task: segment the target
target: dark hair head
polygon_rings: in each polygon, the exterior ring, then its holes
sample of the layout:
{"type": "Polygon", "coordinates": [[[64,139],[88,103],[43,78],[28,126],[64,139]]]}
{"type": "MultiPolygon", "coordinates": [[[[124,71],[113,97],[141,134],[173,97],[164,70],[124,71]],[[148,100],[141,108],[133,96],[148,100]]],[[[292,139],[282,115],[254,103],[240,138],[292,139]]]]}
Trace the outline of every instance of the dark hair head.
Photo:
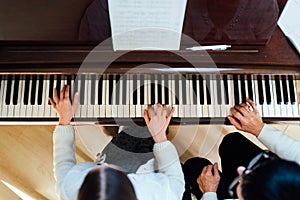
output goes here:
{"type": "Polygon", "coordinates": [[[248,174],[243,177],[242,188],[242,195],[245,200],[276,200],[295,199],[299,198],[300,194],[300,167],[297,163],[280,159],[266,161],[260,164],[256,167],[248,174]]]}
{"type": "Polygon", "coordinates": [[[104,165],[102,165],[90,171],[85,178],[83,184],[82,184],[77,197],[78,200],[136,200],[137,198],[132,184],[125,173],[121,171],[111,167],[104,165]]]}

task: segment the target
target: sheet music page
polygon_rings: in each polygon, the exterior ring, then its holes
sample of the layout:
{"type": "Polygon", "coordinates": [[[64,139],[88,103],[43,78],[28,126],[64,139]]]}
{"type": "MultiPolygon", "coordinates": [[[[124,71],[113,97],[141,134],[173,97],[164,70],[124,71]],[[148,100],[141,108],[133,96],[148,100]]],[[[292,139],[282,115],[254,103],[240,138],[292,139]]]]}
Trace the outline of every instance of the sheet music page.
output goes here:
{"type": "Polygon", "coordinates": [[[300,0],[288,0],[286,4],[282,13],[278,21],[278,24],[284,33],[290,40],[294,45],[300,54],[300,6],[300,0]]]}
{"type": "Polygon", "coordinates": [[[186,5],[186,0],[108,0],[109,12],[111,26],[113,45],[114,50],[179,50],[182,29],[186,5]]]}

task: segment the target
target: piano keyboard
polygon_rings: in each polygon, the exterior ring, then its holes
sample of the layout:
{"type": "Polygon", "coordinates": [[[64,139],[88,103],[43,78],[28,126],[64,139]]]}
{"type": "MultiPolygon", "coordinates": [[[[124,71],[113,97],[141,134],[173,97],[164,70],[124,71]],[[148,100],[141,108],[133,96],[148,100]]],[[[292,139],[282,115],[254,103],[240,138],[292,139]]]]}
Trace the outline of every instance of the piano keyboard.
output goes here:
{"type": "Polygon", "coordinates": [[[268,75],[238,74],[230,75],[208,74],[204,75],[194,74],[171,74],[106,74],[102,76],[95,74],[68,75],[52,74],[18,75],[15,74],[11,75],[0,75],[0,120],[30,120],[49,119],[53,121],[57,120],[57,116],[48,101],[48,96],[53,97],[53,88],[61,89],[65,83],[71,86],[70,96],[73,97],[74,91],[78,91],[80,95],[79,106],[74,118],[142,118],[144,109],[150,104],[160,103],[175,107],[175,112],[173,117],[184,118],[223,118],[230,114],[229,110],[234,105],[245,101],[246,96],[254,100],[262,117],[291,118],[299,118],[300,109],[296,87],[296,81],[294,75],[268,75]]]}

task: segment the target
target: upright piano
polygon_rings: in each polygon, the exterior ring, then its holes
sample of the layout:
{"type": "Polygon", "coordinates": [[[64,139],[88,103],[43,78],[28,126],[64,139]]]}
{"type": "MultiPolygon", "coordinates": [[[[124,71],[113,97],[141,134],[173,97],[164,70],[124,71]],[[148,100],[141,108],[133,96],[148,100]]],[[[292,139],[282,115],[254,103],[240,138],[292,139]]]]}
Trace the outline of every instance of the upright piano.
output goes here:
{"type": "Polygon", "coordinates": [[[299,84],[300,78],[300,57],[281,31],[277,28],[268,44],[264,45],[233,45],[231,49],[220,51],[190,51],[186,50],[172,51],[114,51],[100,47],[93,43],[72,42],[22,41],[0,41],[0,124],[7,124],[39,123],[46,124],[58,121],[57,116],[48,101],[48,97],[52,97],[54,88],[60,89],[66,84],[71,86],[70,99],[77,90],[80,95],[79,105],[73,121],[84,123],[121,124],[133,119],[136,123],[142,122],[143,110],[150,104],[160,103],[175,107],[175,112],[171,124],[177,124],[228,123],[226,117],[229,113],[230,107],[245,101],[246,96],[253,99],[266,123],[293,123],[300,124],[299,84]]]}

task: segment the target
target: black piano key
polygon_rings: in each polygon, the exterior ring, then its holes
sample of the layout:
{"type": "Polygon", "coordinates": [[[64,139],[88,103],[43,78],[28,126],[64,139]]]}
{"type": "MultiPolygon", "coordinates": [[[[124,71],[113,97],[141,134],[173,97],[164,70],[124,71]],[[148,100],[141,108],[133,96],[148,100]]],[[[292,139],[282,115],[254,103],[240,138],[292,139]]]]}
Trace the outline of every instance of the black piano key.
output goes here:
{"type": "Polygon", "coordinates": [[[165,99],[165,104],[170,104],[169,99],[170,98],[169,93],[169,75],[165,74],[164,77],[164,89],[165,89],[164,91],[165,95],[164,93],[165,99]]]}
{"type": "MultiPolygon", "coordinates": [[[[50,75],[49,91],[49,93],[48,97],[53,99],[53,95],[54,83],[54,75],[50,75]]],[[[50,101],[48,101],[49,106],[50,105],[50,101]]],[[[25,82],[25,87],[26,85],[26,80],[25,82]]]]}
{"type": "Polygon", "coordinates": [[[109,87],[108,96],[109,94],[108,103],[110,105],[112,105],[113,89],[113,84],[114,78],[112,74],[111,73],[108,77],[108,82],[109,86],[108,89],[109,87]]]}
{"type": "Polygon", "coordinates": [[[200,97],[199,95],[200,100],[200,104],[203,105],[204,103],[204,86],[203,77],[201,75],[197,75],[197,77],[199,81],[199,93],[200,97]]]}
{"type": "Polygon", "coordinates": [[[151,74],[151,86],[150,84],[151,95],[150,100],[151,98],[151,104],[153,105],[158,102],[155,102],[155,78],[154,74],[151,74]]]}
{"type": "Polygon", "coordinates": [[[241,104],[240,103],[239,96],[240,96],[239,92],[238,75],[234,74],[233,76],[234,90],[234,99],[235,103],[234,101],[235,105],[241,104]]]}
{"type": "MultiPolygon", "coordinates": [[[[30,103],[31,105],[35,105],[36,97],[36,93],[37,79],[37,75],[32,75],[32,76],[31,80],[32,78],[31,84],[32,82],[31,87],[30,103]]],[[[58,92],[59,94],[59,91],[58,92]]]]}
{"type": "Polygon", "coordinates": [[[269,77],[268,75],[264,75],[265,82],[265,86],[266,100],[267,104],[270,105],[272,101],[271,98],[271,91],[269,77]]]}
{"type": "Polygon", "coordinates": [[[262,77],[261,75],[257,75],[258,86],[258,90],[259,94],[258,93],[259,97],[259,103],[261,106],[264,102],[264,93],[262,81],[262,77]]]}
{"type": "Polygon", "coordinates": [[[83,74],[79,76],[80,80],[80,105],[84,105],[86,103],[88,102],[85,102],[85,90],[86,78],[84,74],[83,74]]]}
{"type": "Polygon", "coordinates": [[[197,103],[197,94],[198,96],[197,91],[197,79],[196,75],[192,75],[192,84],[193,92],[192,90],[193,94],[192,92],[193,99],[192,102],[195,106],[197,103]]]}
{"type": "Polygon", "coordinates": [[[275,82],[276,92],[277,104],[282,104],[282,94],[280,84],[280,79],[279,75],[275,75],[275,82]]]}
{"type": "Polygon", "coordinates": [[[96,83],[96,76],[97,75],[93,74],[91,76],[91,89],[90,87],[91,91],[90,104],[93,105],[95,105],[95,93],[96,89],[95,91],[96,87],[95,85],[96,83]]]}
{"type": "Polygon", "coordinates": [[[14,90],[13,95],[13,105],[17,105],[18,104],[19,88],[20,79],[20,75],[15,75],[14,78],[14,87],[13,92],[14,90]]]}
{"type": "Polygon", "coordinates": [[[284,103],[284,104],[288,104],[289,101],[287,88],[286,77],[287,76],[283,75],[281,76],[282,80],[281,78],[282,82],[283,95],[284,103]]]}
{"type": "Polygon", "coordinates": [[[60,98],[60,92],[62,87],[61,86],[61,75],[59,74],[57,75],[56,76],[56,87],[55,85],[57,92],[58,98],[60,98]]]}
{"type": "Polygon", "coordinates": [[[241,94],[242,102],[245,103],[246,103],[246,90],[245,79],[244,75],[240,75],[241,90],[241,94]]]}
{"type": "Polygon", "coordinates": [[[73,91],[74,89],[72,97],[73,98],[75,93],[78,92],[79,92],[79,80],[80,76],[78,75],[73,75],[72,78],[74,86],[72,87],[74,88],[73,91]]]}
{"type": "Polygon", "coordinates": [[[137,76],[135,73],[133,76],[133,105],[137,105],[137,97],[138,99],[137,94],[137,88],[138,90],[137,85],[137,76]]]}
{"type": "Polygon", "coordinates": [[[175,81],[174,79],[175,83],[175,105],[179,105],[179,96],[180,98],[179,93],[179,75],[175,75],[174,77],[175,81]]]}
{"type": "Polygon", "coordinates": [[[162,104],[162,81],[161,74],[158,74],[157,77],[157,84],[158,82],[157,87],[157,92],[158,98],[157,96],[158,102],[162,104]]]}
{"type": "Polygon", "coordinates": [[[7,82],[6,93],[5,100],[5,104],[8,105],[10,104],[11,99],[12,85],[13,77],[12,75],[8,75],[7,78],[7,82]]]}
{"type": "Polygon", "coordinates": [[[186,89],[186,84],[187,80],[186,79],[186,75],[182,75],[182,98],[181,96],[182,100],[182,104],[185,105],[187,104],[187,100],[186,89]]]}
{"type": "Polygon", "coordinates": [[[294,82],[292,75],[288,75],[289,88],[290,100],[291,104],[295,104],[296,102],[295,92],[294,87],[295,89],[294,82]]]}
{"type": "MultiPolygon", "coordinates": [[[[31,79],[30,75],[25,75],[25,82],[24,95],[23,93],[24,97],[24,105],[28,105],[29,99],[29,93],[30,79],[31,79]]],[[[53,96],[53,88],[52,91],[51,96],[53,96]]]]}
{"type": "Polygon", "coordinates": [[[98,105],[102,105],[103,103],[103,98],[104,98],[102,94],[103,90],[103,75],[101,75],[98,82],[98,105]]]}
{"type": "Polygon", "coordinates": [[[144,84],[145,78],[143,74],[141,74],[140,77],[140,104],[143,105],[144,105],[145,102],[144,101],[145,87],[144,86],[145,82],[144,84]]]}
{"type": "Polygon", "coordinates": [[[122,80],[123,78],[123,84],[122,88],[123,92],[122,99],[122,104],[125,105],[129,102],[126,102],[126,98],[127,100],[126,96],[128,95],[127,88],[127,75],[125,75],[127,74],[123,75],[122,80]]]}
{"type": "Polygon", "coordinates": [[[42,105],[43,98],[43,94],[44,88],[43,89],[44,81],[44,75],[39,75],[38,90],[38,94],[37,101],[38,105],[42,105]]]}
{"type": "Polygon", "coordinates": [[[253,91],[252,79],[250,74],[248,74],[247,77],[248,92],[248,98],[251,98],[249,99],[254,100],[253,91]]]}
{"type": "Polygon", "coordinates": [[[221,89],[221,79],[220,75],[216,75],[216,80],[217,86],[216,90],[217,88],[217,101],[218,105],[221,105],[222,103],[222,93],[223,91],[221,89]]]}
{"type": "Polygon", "coordinates": [[[228,79],[227,75],[223,75],[223,79],[224,89],[225,91],[224,92],[225,104],[228,105],[229,103],[229,92],[228,83],[228,79]]]}
{"type": "Polygon", "coordinates": [[[73,100],[73,96],[72,91],[73,93],[72,88],[72,75],[68,75],[67,78],[67,84],[69,87],[69,96],[70,100],[73,100]]]}
{"type": "Polygon", "coordinates": [[[115,84],[115,92],[116,100],[115,98],[116,105],[120,105],[121,101],[120,103],[120,76],[118,73],[115,77],[116,81],[115,79],[116,86],[115,84]]]}
{"type": "Polygon", "coordinates": [[[206,75],[205,77],[206,81],[206,89],[207,93],[206,91],[207,104],[210,105],[211,103],[211,95],[212,91],[211,86],[211,80],[210,75],[206,75]]]}

